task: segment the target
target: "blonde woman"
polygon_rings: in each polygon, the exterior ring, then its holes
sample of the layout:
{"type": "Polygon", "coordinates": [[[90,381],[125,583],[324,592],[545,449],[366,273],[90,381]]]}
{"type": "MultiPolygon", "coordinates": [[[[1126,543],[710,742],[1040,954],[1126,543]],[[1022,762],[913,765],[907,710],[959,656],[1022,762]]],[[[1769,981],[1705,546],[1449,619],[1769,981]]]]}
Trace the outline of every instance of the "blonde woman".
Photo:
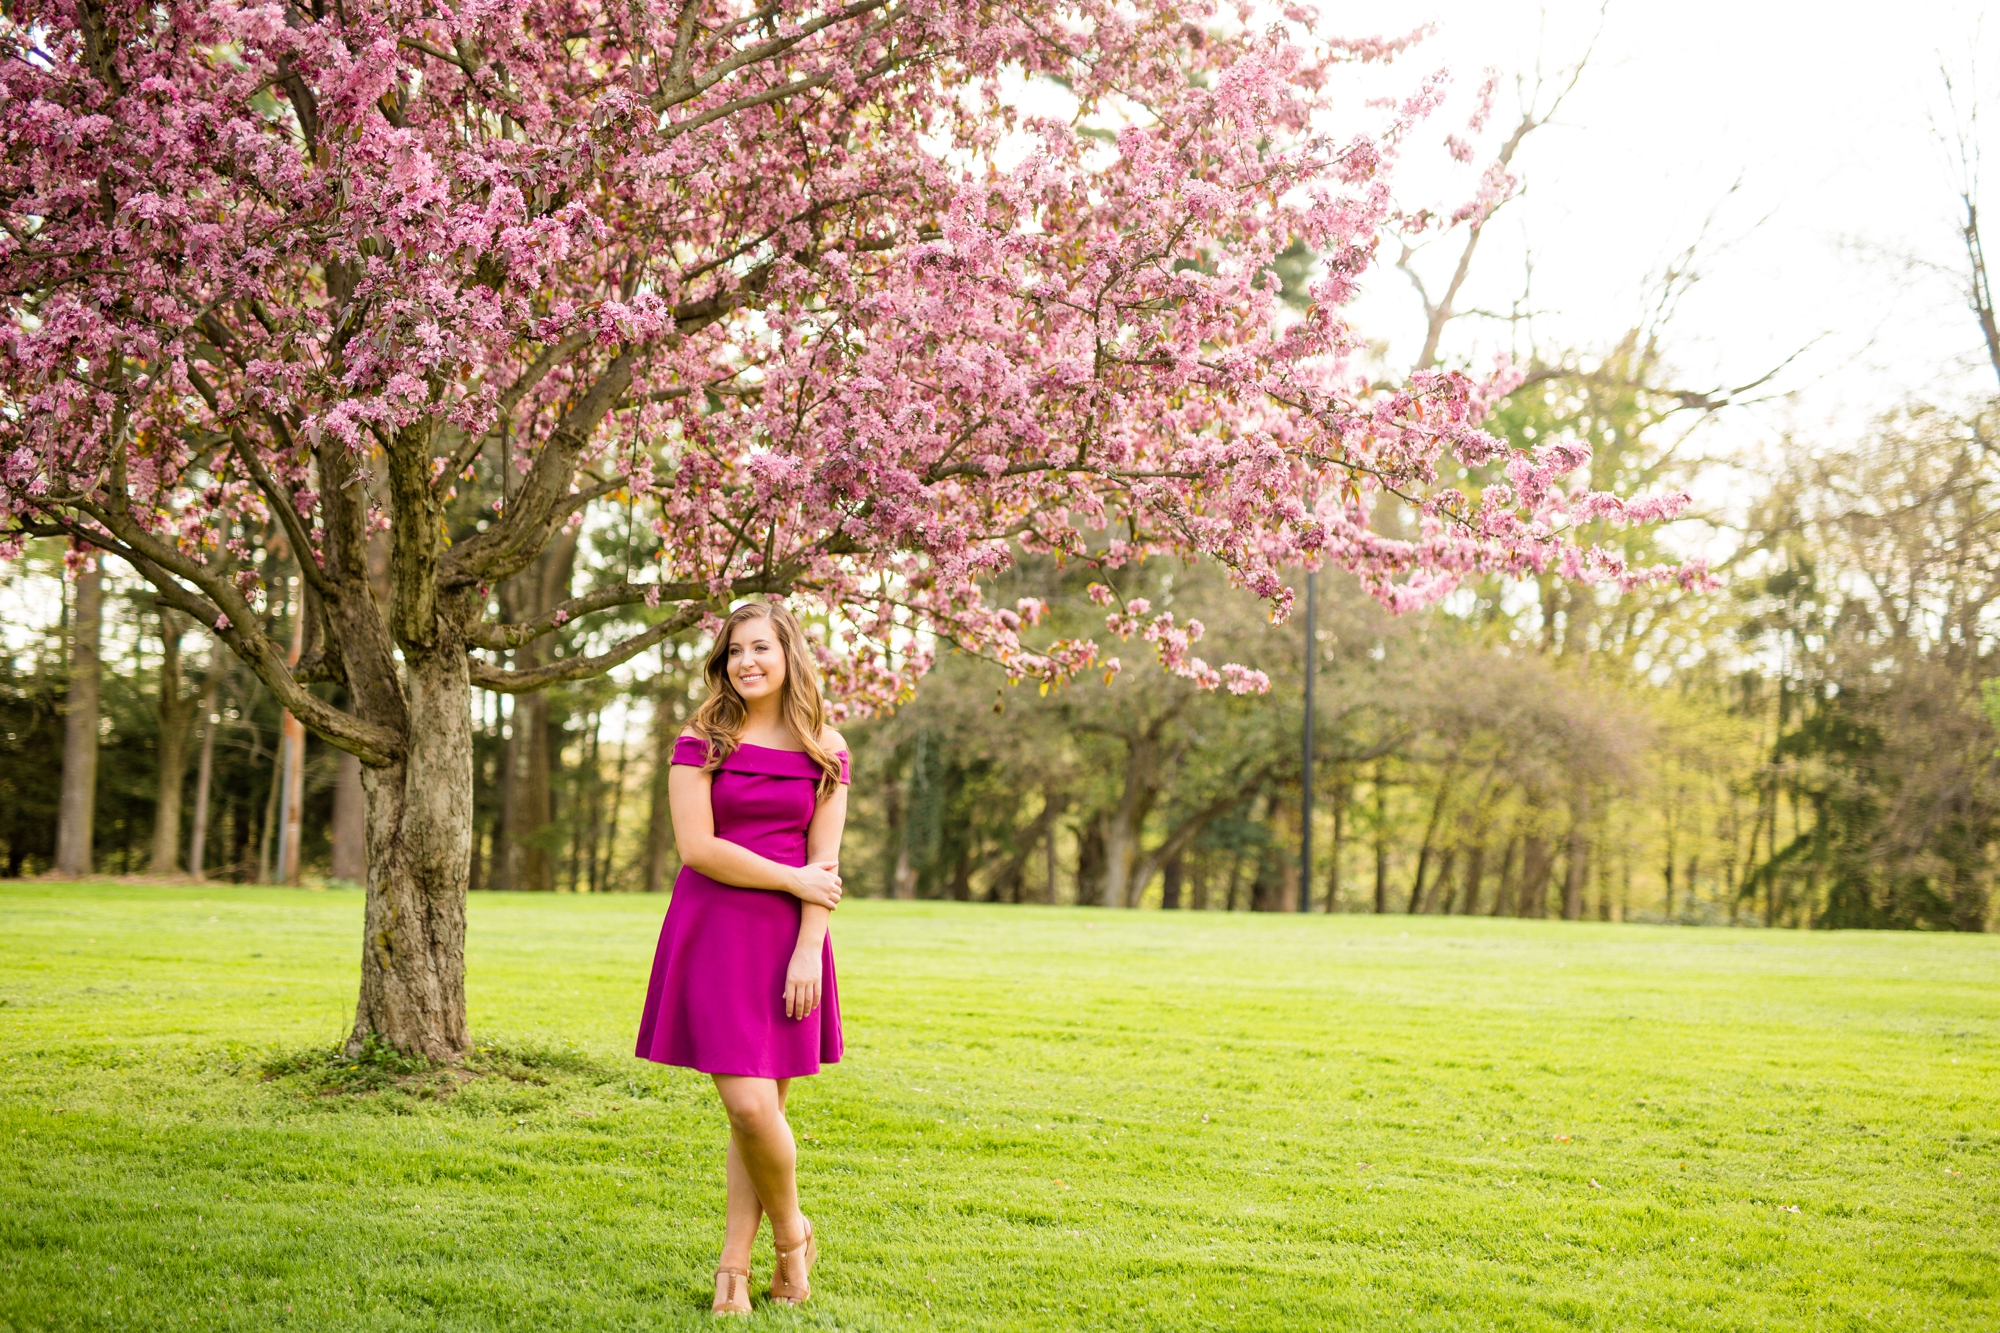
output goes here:
{"type": "Polygon", "coordinates": [[[842,736],[825,725],[822,695],[802,631],[783,605],[752,601],[729,615],[705,666],[709,695],[675,745],[668,788],[675,837],[683,861],[658,946],[637,1043],[639,1057],[711,1074],[730,1120],[725,1236],[712,1307],[717,1314],[750,1312],[750,1253],[763,1216],[771,1219],[775,1256],[769,1297],[786,1305],[805,1302],[817,1249],[810,1222],[799,1208],[795,1180],[796,1146],[784,1113],[790,1081],[839,1060],[843,1047],[828,923],[843,893],[837,858],[846,814],[849,759],[842,736]]]}

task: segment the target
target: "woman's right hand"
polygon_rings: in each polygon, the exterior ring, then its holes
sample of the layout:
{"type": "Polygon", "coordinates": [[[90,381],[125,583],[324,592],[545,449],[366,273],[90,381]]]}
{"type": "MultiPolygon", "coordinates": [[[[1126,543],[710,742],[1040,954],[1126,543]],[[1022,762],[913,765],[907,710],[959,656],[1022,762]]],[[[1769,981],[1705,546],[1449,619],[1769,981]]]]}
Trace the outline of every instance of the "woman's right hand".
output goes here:
{"type": "Polygon", "coordinates": [[[823,907],[829,910],[837,909],[842,893],[842,883],[836,860],[810,863],[795,870],[790,891],[803,902],[823,907]]]}

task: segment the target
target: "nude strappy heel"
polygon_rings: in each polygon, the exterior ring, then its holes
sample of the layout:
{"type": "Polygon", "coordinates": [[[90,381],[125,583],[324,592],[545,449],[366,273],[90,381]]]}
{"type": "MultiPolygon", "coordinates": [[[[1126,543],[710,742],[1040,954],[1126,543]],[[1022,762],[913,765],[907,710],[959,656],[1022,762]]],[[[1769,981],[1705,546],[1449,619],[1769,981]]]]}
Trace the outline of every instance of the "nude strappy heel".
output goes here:
{"type": "Polygon", "coordinates": [[[740,1314],[750,1314],[752,1310],[749,1294],[750,1274],[745,1270],[718,1267],[715,1274],[716,1284],[712,1311],[713,1315],[740,1314]]]}
{"type": "Polygon", "coordinates": [[[774,1247],[775,1261],[769,1296],[774,1302],[789,1305],[803,1304],[810,1297],[809,1273],[817,1258],[816,1239],[809,1219],[805,1219],[806,1237],[800,1244],[789,1249],[774,1247]]]}

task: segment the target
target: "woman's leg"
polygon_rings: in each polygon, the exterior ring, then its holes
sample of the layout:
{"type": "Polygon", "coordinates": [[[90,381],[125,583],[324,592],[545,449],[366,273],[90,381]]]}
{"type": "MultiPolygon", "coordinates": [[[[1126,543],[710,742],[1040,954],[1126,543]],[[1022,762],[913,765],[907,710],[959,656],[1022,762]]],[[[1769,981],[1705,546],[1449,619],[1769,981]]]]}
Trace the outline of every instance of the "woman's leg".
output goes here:
{"type": "Polygon", "coordinates": [[[735,1137],[732,1133],[726,1156],[727,1201],[725,1235],[719,1267],[748,1272],[752,1251],[763,1213],[755,1187],[742,1159],[735,1137]]]}
{"type": "MultiPolygon", "coordinates": [[[[775,1244],[788,1249],[800,1243],[805,1235],[805,1223],[796,1198],[796,1147],[783,1109],[789,1081],[722,1075],[713,1075],[731,1124],[731,1190],[729,1242],[736,1238],[737,1207],[734,1169],[740,1164],[754,1193],[754,1204],[771,1218],[775,1244]]],[[[754,1239],[755,1223],[753,1214],[749,1234],[754,1239]]]]}

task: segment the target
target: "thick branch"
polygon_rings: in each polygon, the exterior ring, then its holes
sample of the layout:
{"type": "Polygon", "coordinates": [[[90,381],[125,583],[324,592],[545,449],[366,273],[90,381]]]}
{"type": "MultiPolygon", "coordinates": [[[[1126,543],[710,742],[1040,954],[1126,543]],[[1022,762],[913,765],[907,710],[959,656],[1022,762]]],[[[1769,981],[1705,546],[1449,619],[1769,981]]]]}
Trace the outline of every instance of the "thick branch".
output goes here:
{"type": "MultiPolygon", "coordinates": [[[[640,603],[657,593],[656,600],[683,603],[707,597],[711,591],[705,582],[685,581],[670,583],[640,584],[625,582],[602,587],[554,606],[525,622],[488,622],[473,626],[467,640],[476,647],[499,651],[516,648],[550,633],[573,620],[598,611],[640,603]]],[[[731,597],[778,591],[788,580],[746,576],[733,581],[730,586],[731,597]]]]}
{"type": "Polygon", "coordinates": [[[698,623],[711,607],[704,601],[685,604],[672,616],[621,642],[603,654],[569,659],[524,671],[503,669],[476,657],[470,658],[470,678],[473,685],[497,693],[530,693],[555,684],[599,676],[662,641],[698,623]]]}

